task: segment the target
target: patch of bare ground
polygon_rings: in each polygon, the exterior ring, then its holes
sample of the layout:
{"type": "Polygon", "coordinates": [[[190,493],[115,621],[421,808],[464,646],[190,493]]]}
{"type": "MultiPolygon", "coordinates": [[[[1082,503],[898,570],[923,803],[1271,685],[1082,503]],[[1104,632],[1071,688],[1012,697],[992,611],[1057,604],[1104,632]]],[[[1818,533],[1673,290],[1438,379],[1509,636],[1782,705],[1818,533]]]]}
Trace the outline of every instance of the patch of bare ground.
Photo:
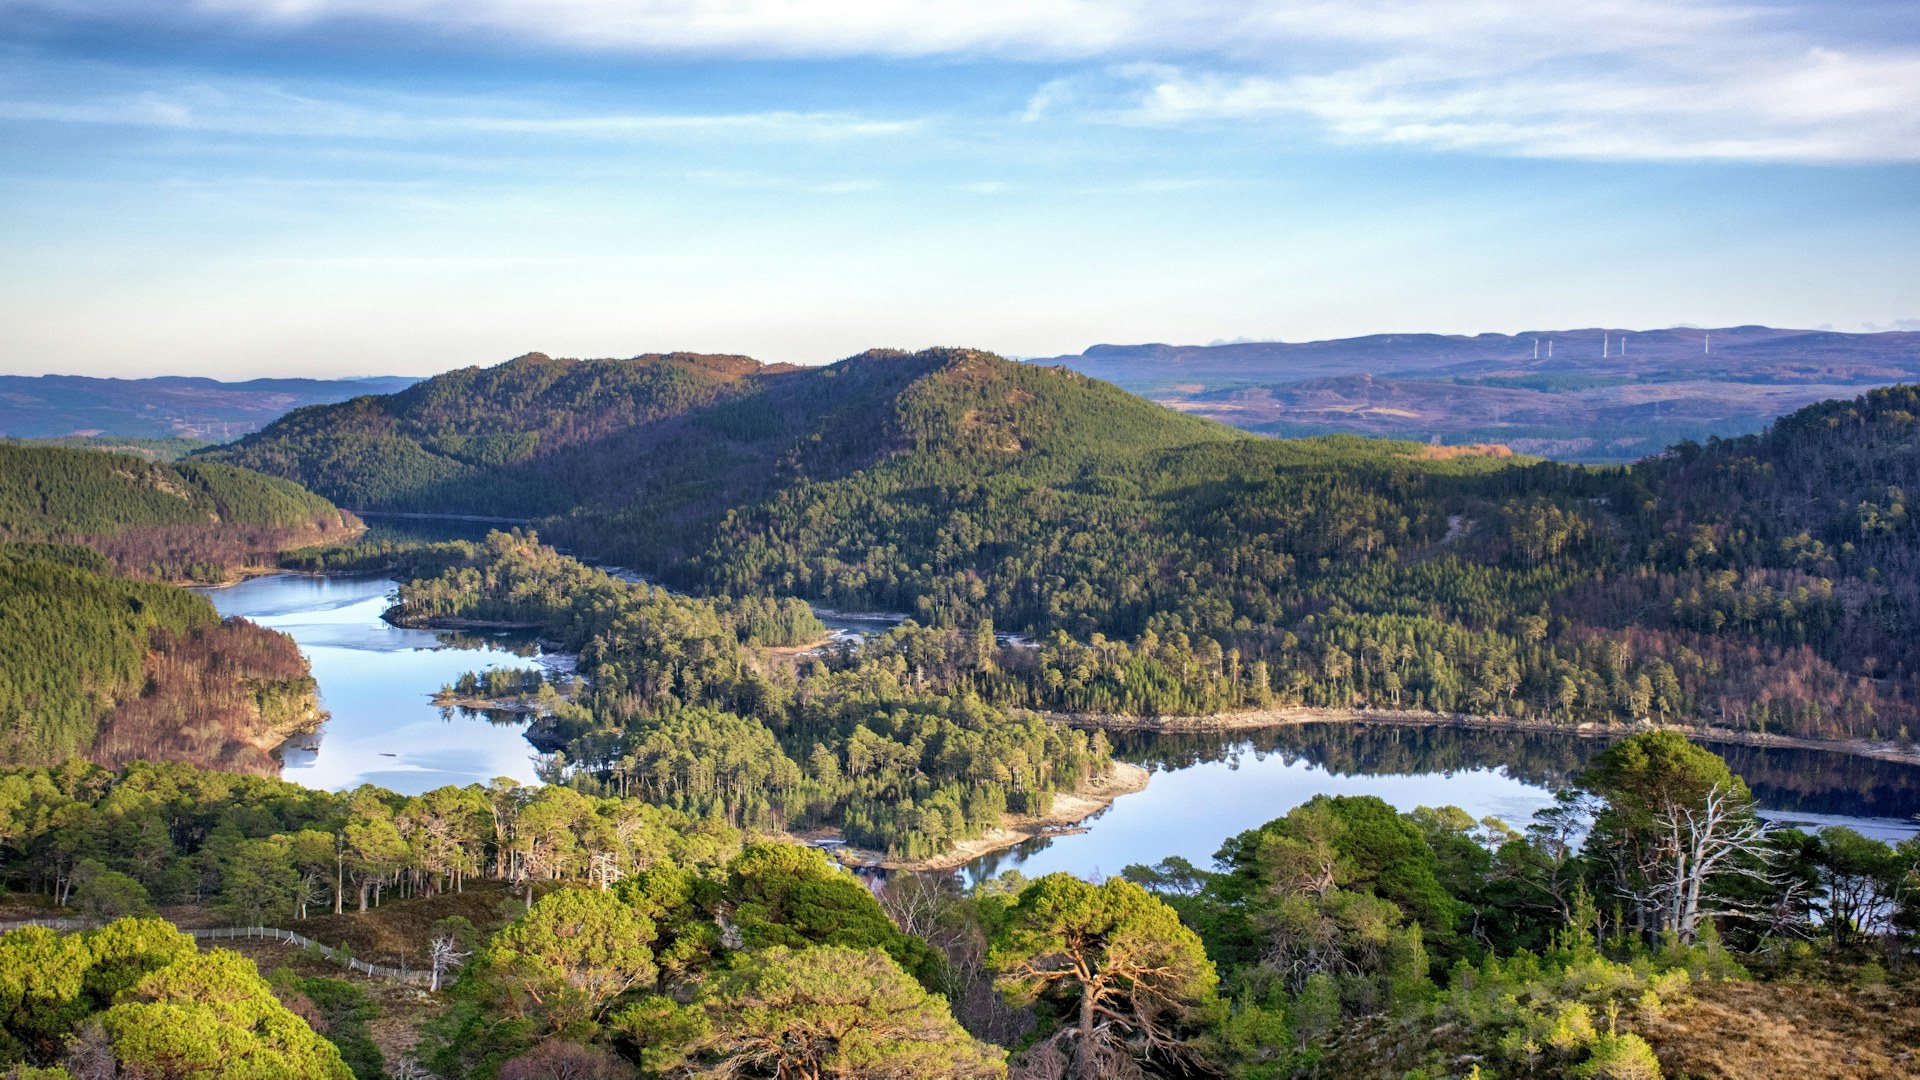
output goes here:
{"type": "Polygon", "coordinates": [[[524,911],[524,893],[509,888],[505,883],[490,881],[470,881],[463,891],[403,899],[389,899],[363,913],[357,911],[351,894],[343,914],[326,913],[283,924],[284,928],[294,930],[322,943],[350,949],[356,958],[380,964],[420,967],[428,963],[427,948],[435,922],[455,915],[467,919],[485,935],[501,927],[524,911]]]}
{"type": "Polygon", "coordinates": [[[446,1009],[446,1001],[417,986],[351,973],[336,963],[316,956],[292,944],[264,939],[235,939],[211,944],[242,954],[252,960],[264,978],[283,966],[304,977],[318,976],[352,981],[380,1006],[381,1015],[367,1022],[368,1035],[376,1044],[389,1071],[396,1070],[419,1042],[422,1029],[446,1009]]]}
{"type": "Polygon", "coordinates": [[[74,913],[69,909],[63,909],[57,906],[51,897],[37,893],[21,893],[7,892],[0,894],[0,921],[11,921],[73,917],[74,913]]]}
{"type": "Polygon", "coordinates": [[[1658,1017],[1637,1016],[1632,1028],[1650,1042],[1668,1076],[1710,1080],[1802,1080],[1806,1078],[1845,1077],[1866,1080],[1909,1080],[1920,1075],[1920,999],[1884,988],[1841,989],[1793,983],[1714,981],[1694,984],[1689,1000],[1669,1006],[1658,1017]]]}
{"type": "Polygon", "coordinates": [[[1428,460],[1445,460],[1463,457],[1478,456],[1497,458],[1506,458],[1514,456],[1512,449],[1504,444],[1482,444],[1448,445],[1427,444],[1422,447],[1415,457],[1428,460]]]}
{"type": "Polygon", "coordinates": [[[749,653],[749,663],[757,673],[765,676],[772,675],[776,667],[788,674],[793,674],[814,655],[830,648],[835,641],[830,633],[808,643],[785,646],[755,646],[749,653]]]}
{"type": "MultiPolygon", "coordinates": [[[[1001,826],[976,838],[960,842],[948,852],[922,860],[898,861],[887,859],[884,853],[864,849],[842,848],[837,854],[845,863],[894,870],[921,871],[954,869],[984,854],[1008,848],[1035,837],[1070,830],[1123,795],[1145,789],[1151,774],[1141,766],[1115,761],[1108,772],[1070,793],[1056,794],[1050,813],[1038,816],[1006,815],[1001,826]]],[[[823,833],[810,838],[823,839],[835,834],[823,833]]]]}

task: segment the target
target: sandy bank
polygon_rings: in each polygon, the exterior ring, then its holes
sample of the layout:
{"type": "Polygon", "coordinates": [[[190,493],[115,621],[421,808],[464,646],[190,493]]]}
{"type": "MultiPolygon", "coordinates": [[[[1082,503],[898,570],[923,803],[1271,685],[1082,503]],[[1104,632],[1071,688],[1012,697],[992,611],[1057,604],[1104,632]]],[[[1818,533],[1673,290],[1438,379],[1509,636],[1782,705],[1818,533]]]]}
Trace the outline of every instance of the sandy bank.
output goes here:
{"type": "MultiPolygon", "coordinates": [[[[1051,813],[1041,816],[1006,815],[1001,826],[973,839],[961,842],[946,853],[925,859],[908,861],[888,860],[883,853],[865,849],[838,848],[833,853],[846,864],[891,870],[924,871],[954,869],[984,854],[1014,846],[1030,839],[1072,828],[1124,795],[1145,789],[1151,774],[1141,766],[1115,761],[1105,775],[1098,777],[1071,793],[1056,793],[1051,813]]],[[[810,837],[816,840],[834,838],[838,833],[822,833],[810,837]]]]}

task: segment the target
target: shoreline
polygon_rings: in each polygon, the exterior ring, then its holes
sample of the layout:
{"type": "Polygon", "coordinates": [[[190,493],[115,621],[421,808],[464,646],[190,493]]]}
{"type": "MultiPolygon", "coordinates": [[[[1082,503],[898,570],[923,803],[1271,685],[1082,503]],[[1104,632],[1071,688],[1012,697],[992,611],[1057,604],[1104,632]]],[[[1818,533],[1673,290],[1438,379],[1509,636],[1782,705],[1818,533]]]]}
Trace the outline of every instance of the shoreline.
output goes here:
{"type": "Polygon", "coordinates": [[[459,631],[466,630],[509,630],[536,631],[542,628],[543,623],[536,621],[522,621],[423,616],[418,616],[402,612],[403,604],[395,604],[382,613],[380,618],[389,624],[402,629],[459,631]]]}
{"type": "Polygon", "coordinates": [[[349,521],[343,516],[341,520],[346,536],[338,539],[323,536],[310,543],[304,543],[280,549],[271,563],[249,563],[225,566],[225,576],[217,582],[210,582],[187,579],[174,579],[166,582],[174,587],[186,589],[207,588],[227,588],[257,577],[279,574],[295,574],[307,576],[326,576],[327,571],[307,571],[290,569],[279,564],[279,560],[298,551],[339,546],[357,541],[367,533],[367,525],[357,520],[349,521]]]}
{"type": "MultiPolygon", "coordinates": [[[[1151,775],[1147,769],[1130,763],[1114,760],[1107,773],[1071,792],[1055,793],[1051,812],[1038,816],[1005,814],[1001,825],[975,838],[959,842],[946,853],[917,860],[888,860],[883,852],[843,846],[828,849],[829,857],[851,867],[892,871],[919,872],[953,870],[983,855],[1009,848],[1031,839],[1076,830],[1082,822],[1111,805],[1119,797],[1146,789],[1151,775]]],[[[839,838],[839,829],[827,829],[794,839],[817,846],[819,841],[839,838]]]]}
{"type": "Polygon", "coordinates": [[[531,715],[541,714],[542,710],[538,703],[529,696],[523,697],[492,699],[454,693],[436,693],[429,699],[434,706],[444,708],[459,708],[480,711],[507,712],[531,715]]]}
{"type": "Polygon", "coordinates": [[[383,517],[407,520],[444,521],[455,521],[473,523],[525,525],[533,523],[535,519],[496,516],[441,513],[411,512],[341,508],[360,517],[383,517]]]}
{"type": "Polygon", "coordinates": [[[1826,740],[1731,729],[1704,725],[1636,723],[1611,725],[1588,722],[1572,725],[1522,718],[1400,710],[1364,710],[1294,706],[1183,717],[1166,717],[1105,714],[1041,712],[1050,721],[1088,730],[1137,731],[1169,734],[1216,734],[1318,724],[1353,723],[1424,727],[1446,726],[1482,730],[1571,735],[1583,738],[1614,739],[1646,731],[1669,730],[1700,741],[1761,747],[1816,750],[1920,765],[1920,748],[1906,749],[1889,740],[1826,740]]]}
{"type": "Polygon", "coordinates": [[[250,745],[269,754],[278,767],[273,775],[278,779],[285,768],[284,751],[297,740],[316,734],[331,717],[331,713],[319,704],[318,690],[316,685],[309,708],[301,718],[286,724],[270,726],[254,733],[244,741],[250,745]]]}

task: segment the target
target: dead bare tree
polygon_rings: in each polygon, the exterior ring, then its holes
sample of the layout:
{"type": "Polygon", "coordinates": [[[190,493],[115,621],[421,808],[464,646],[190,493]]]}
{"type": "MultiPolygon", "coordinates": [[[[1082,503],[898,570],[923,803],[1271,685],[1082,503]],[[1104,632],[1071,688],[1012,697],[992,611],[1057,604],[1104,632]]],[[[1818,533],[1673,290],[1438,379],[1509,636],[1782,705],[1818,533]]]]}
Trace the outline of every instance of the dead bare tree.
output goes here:
{"type": "Polygon", "coordinates": [[[625,878],[625,873],[616,852],[603,850],[593,852],[589,861],[590,878],[597,882],[600,890],[605,891],[625,878]]]}
{"type": "Polygon", "coordinates": [[[1745,912],[1738,904],[1716,904],[1708,886],[1712,878],[1730,875],[1767,879],[1771,877],[1770,825],[1753,813],[1751,801],[1744,793],[1724,785],[1715,785],[1698,805],[1670,804],[1655,816],[1652,840],[1641,849],[1637,878],[1642,885],[1629,893],[1658,932],[1675,934],[1682,943],[1693,943],[1702,918],[1745,912]]]}
{"type": "Polygon", "coordinates": [[[958,900],[957,890],[933,874],[903,872],[889,875],[877,896],[882,908],[902,932],[921,938],[929,938],[941,924],[944,916],[958,900]]]}
{"type": "Polygon", "coordinates": [[[450,930],[442,930],[430,940],[431,975],[430,990],[437,992],[441,987],[445,975],[456,969],[472,954],[468,951],[461,949],[458,936],[450,930]]]}

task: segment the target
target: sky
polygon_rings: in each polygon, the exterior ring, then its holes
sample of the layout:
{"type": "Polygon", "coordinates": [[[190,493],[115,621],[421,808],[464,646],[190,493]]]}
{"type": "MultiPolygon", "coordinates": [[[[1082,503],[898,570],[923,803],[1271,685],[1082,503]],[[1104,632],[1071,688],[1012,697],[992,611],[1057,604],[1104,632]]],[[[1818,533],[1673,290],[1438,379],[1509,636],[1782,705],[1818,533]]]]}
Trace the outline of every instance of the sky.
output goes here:
{"type": "Polygon", "coordinates": [[[0,373],[247,377],[424,374],[538,351],[573,357],[688,349],[819,364],[872,347],[977,346],[1016,356],[1052,356],[1104,343],[1306,340],[1362,334],[1762,323],[1847,330],[1920,329],[1920,5],[1907,0],[1296,0],[709,0],[0,0],[0,373]]]}

